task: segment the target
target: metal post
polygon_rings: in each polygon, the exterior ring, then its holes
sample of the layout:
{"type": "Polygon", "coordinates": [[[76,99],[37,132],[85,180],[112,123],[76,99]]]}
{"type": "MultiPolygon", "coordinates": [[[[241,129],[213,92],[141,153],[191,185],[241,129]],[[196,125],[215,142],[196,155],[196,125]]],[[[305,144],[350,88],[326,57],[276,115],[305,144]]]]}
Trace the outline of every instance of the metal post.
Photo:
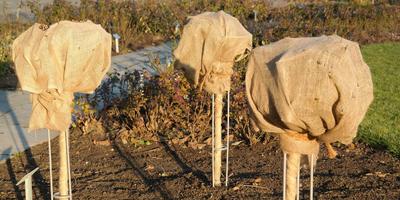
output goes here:
{"type": "Polygon", "coordinates": [[[38,167],[36,168],[32,171],[27,174],[16,184],[17,186],[21,184],[23,182],[25,182],[25,199],[28,200],[32,200],[32,178],[33,174],[39,169],[38,167]]]}
{"type": "Polygon", "coordinates": [[[214,140],[214,98],[215,98],[213,93],[212,96],[212,184],[213,188],[215,186],[214,179],[214,155],[215,151],[214,140]]]}
{"type": "Polygon", "coordinates": [[[68,173],[69,195],[69,199],[72,200],[72,190],[71,175],[70,158],[69,150],[70,152],[69,143],[69,131],[67,128],[66,133],[66,139],[67,155],[67,163],[68,173]]]}
{"type": "Polygon", "coordinates": [[[49,165],[50,181],[50,190],[51,200],[55,199],[54,198],[53,184],[52,167],[52,158],[51,141],[50,131],[51,130],[47,129],[48,133],[48,141],[49,157],[49,165]]]}
{"type": "Polygon", "coordinates": [[[310,200],[314,199],[313,198],[313,180],[314,168],[313,164],[314,166],[314,155],[311,155],[311,162],[310,171],[311,169],[310,174],[310,200]]]}
{"type": "Polygon", "coordinates": [[[228,186],[229,172],[229,135],[230,123],[229,119],[230,113],[230,91],[228,91],[227,94],[227,116],[226,135],[227,139],[226,144],[226,169],[225,174],[226,178],[225,180],[225,184],[226,188],[228,186]]]}
{"type": "Polygon", "coordinates": [[[287,153],[285,152],[283,152],[284,157],[283,160],[283,200],[286,200],[286,169],[287,153]]]}

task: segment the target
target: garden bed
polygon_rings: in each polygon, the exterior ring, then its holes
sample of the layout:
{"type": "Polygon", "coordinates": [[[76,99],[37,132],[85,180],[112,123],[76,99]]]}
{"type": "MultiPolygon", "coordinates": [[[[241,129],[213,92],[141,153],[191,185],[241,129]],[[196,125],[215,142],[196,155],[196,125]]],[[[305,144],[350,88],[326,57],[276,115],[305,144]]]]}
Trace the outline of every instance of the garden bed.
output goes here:
{"type": "MultiPolygon", "coordinates": [[[[282,157],[277,140],[271,135],[264,133],[255,133],[249,126],[247,105],[243,82],[246,65],[246,59],[235,66],[231,96],[231,130],[234,142],[242,142],[231,147],[231,181],[229,187],[214,188],[210,187],[211,165],[211,150],[209,144],[211,130],[210,121],[210,97],[204,92],[199,92],[191,88],[180,72],[172,69],[155,77],[145,76],[145,82],[140,84],[133,73],[124,80],[131,86],[122,99],[107,100],[110,87],[99,88],[99,96],[105,103],[105,109],[98,113],[91,109],[96,106],[96,98],[91,102],[76,100],[76,105],[82,109],[74,113],[74,120],[71,143],[73,190],[75,199],[275,199],[281,198],[282,189],[282,157]]],[[[333,4],[314,4],[288,7],[270,10],[260,4],[255,5],[259,11],[258,22],[254,21],[253,8],[245,2],[241,8],[234,3],[204,3],[168,4],[158,5],[155,1],[143,7],[128,7],[122,2],[109,7],[87,3],[81,10],[72,12],[73,7],[64,6],[61,1],[60,5],[46,8],[37,20],[50,24],[61,19],[83,20],[90,19],[101,24],[109,31],[119,32],[124,39],[121,44],[124,52],[159,41],[174,39],[177,35],[173,29],[175,20],[183,24],[185,16],[208,10],[216,11],[222,8],[240,19],[245,26],[253,33],[256,46],[275,41],[287,36],[295,37],[337,33],[341,36],[361,43],[364,58],[371,68],[374,84],[375,101],[360,127],[359,136],[354,149],[336,143],[340,156],[332,160],[327,159],[323,148],[315,174],[315,194],[318,199],[400,199],[400,166],[399,119],[396,110],[400,104],[398,96],[399,80],[395,75],[399,74],[399,43],[364,45],[377,42],[400,41],[400,7],[387,5],[368,6],[333,4]],[[112,20],[114,29],[107,25],[112,20]],[[169,6],[181,6],[177,10],[169,6]],[[114,19],[121,19],[119,23],[115,23],[114,19]],[[359,140],[370,143],[374,148],[359,140]]],[[[31,170],[39,165],[40,171],[34,177],[35,198],[49,198],[47,144],[42,144],[27,150],[0,164],[0,199],[21,198],[23,189],[14,184],[31,170]]],[[[12,89],[16,82],[11,70],[6,69],[10,63],[10,43],[27,25],[11,25],[9,29],[0,27],[0,33],[8,36],[1,42],[0,57],[0,83],[0,88],[12,89]]],[[[308,170],[302,174],[304,199],[308,197],[308,170]]],[[[54,158],[57,162],[57,140],[53,140],[54,158]]]]}
{"type": "MultiPolygon", "coordinates": [[[[273,137],[264,143],[251,146],[240,144],[232,147],[230,153],[230,178],[229,187],[212,188],[210,182],[211,178],[211,147],[207,146],[200,150],[195,150],[178,145],[174,145],[168,142],[145,145],[135,148],[120,141],[100,142],[96,133],[85,135],[78,131],[74,131],[71,137],[71,154],[73,193],[75,199],[280,199],[282,194],[282,154],[277,141],[273,137]]],[[[356,143],[355,148],[351,149],[345,146],[338,147],[339,158],[333,159],[328,159],[323,148],[320,154],[314,178],[314,190],[316,199],[400,199],[400,161],[386,151],[372,148],[362,143],[356,143]]],[[[16,182],[28,172],[39,165],[40,169],[34,179],[34,199],[49,198],[49,185],[47,143],[33,147],[28,153],[22,153],[0,165],[0,199],[13,199],[23,197],[23,187],[14,186],[16,182]]],[[[308,199],[309,176],[308,170],[303,170],[301,175],[302,199],[308,199]]],[[[58,148],[58,140],[53,138],[53,149],[58,148]]],[[[53,157],[55,165],[58,158],[57,151],[54,150],[53,157]]]]}

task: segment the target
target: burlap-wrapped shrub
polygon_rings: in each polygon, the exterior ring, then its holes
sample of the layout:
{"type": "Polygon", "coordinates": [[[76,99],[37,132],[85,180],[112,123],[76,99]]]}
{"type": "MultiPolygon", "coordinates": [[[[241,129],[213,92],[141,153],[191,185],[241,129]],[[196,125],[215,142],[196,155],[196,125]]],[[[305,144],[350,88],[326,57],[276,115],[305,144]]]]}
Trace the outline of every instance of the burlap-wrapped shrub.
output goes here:
{"type": "Polygon", "coordinates": [[[286,38],[274,43],[254,49],[251,55],[246,76],[246,91],[251,111],[251,117],[256,128],[269,132],[290,136],[294,133],[304,134],[310,140],[315,139],[319,142],[330,143],[338,141],[347,144],[356,136],[357,130],[373,98],[373,86],[369,68],[363,60],[358,44],[347,40],[335,35],[307,38],[286,38]]]}
{"type": "Polygon", "coordinates": [[[92,93],[99,84],[111,65],[111,35],[104,30],[100,25],[93,24],[91,21],[83,22],[62,21],[49,27],[39,24],[35,24],[17,38],[13,44],[13,58],[17,75],[22,89],[32,93],[32,98],[33,108],[29,126],[30,130],[41,128],[47,128],[52,130],[65,131],[69,126],[71,122],[71,105],[74,92],[92,93]]]}
{"type": "Polygon", "coordinates": [[[206,12],[189,18],[189,22],[185,25],[181,39],[177,48],[173,53],[177,61],[177,67],[184,69],[185,75],[191,83],[202,88],[211,93],[219,94],[230,90],[230,80],[233,72],[232,68],[235,60],[240,60],[248,49],[249,51],[252,46],[252,36],[241,24],[238,20],[222,11],[217,12],[206,12]]]}

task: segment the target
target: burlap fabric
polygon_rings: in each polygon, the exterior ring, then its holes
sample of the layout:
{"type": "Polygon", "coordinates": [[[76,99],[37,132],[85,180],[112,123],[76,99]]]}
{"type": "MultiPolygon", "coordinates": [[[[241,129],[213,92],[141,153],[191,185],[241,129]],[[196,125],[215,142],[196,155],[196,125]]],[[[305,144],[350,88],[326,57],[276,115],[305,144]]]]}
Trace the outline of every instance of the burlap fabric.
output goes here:
{"type": "Polygon", "coordinates": [[[46,128],[59,131],[65,131],[69,126],[71,122],[71,106],[74,92],[92,93],[99,84],[111,65],[111,36],[99,25],[94,24],[90,21],[84,22],[78,22],[63,21],[54,24],[48,28],[40,24],[35,24],[17,38],[13,44],[13,58],[15,65],[15,69],[22,89],[32,93],[32,114],[30,119],[29,128],[31,130],[42,128],[46,128]]]}
{"type": "Polygon", "coordinates": [[[185,25],[181,39],[177,48],[174,52],[176,60],[176,67],[184,69],[185,75],[191,83],[202,88],[211,93],[219,94],[230,90],[230,77],[233,72],[232,67],[236,59],[240,59],[244,54],[247,49],[251,50],[252,44],[252,35],[242,26],[238,20],[222,11],[217,12],[207,12],[189,18],[189,22],[185,25]]]}
{"type": "Polygon", "coordinates": [[[257,128],[273,133],[284,134],[291,132],[308,134],[310,140],[315,139],[319,142],[330,143],[338,141],[345,144],[351,143],[357,132],[358,127],[373,99],[373,87],[369,68],[363,60],[358,44],[344,39],[335,35],[309,38],[286,38],[274,43],[254,49],[251,55],[246,76],[246,91],[251,111],[252,124],[257,128]]]}

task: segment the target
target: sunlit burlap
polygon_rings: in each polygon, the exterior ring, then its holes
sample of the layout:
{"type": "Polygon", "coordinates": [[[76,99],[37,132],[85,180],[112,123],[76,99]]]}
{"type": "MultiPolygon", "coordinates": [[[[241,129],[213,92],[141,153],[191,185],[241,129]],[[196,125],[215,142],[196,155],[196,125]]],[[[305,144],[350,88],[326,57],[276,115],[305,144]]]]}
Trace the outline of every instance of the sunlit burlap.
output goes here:
{"type": "Polygon", "coordinates": [[[237,60],[241,58],[247,49],[251,50],[252,44],[252,36],[241,24],[238,20],[222,11],[217,12],[207,12],[189,18],[189,22],[185,25],[181,39],[177,48],[174,52],[177,67],[183,68],[186,76],[193,84],[202,88],[211,93],[222,93],[230,89],[230,79],[233,72],[232,68],[236,58],[237,60]]]}
{"type": "Polygon", "coordinates": [[[17,38],[13,44],[13,58],[15,65],[15,69],[22,89],[32,93],[32,101],[33,105],[29,128],[31,130],[41,128],[48,128],[54,130],[63,131],[67,129],[71,122],[71,105],[74,92],[91,93],[100,83],[103,77],[110,67],[111,61],[111,36],[99,25],[94,24],[90,21],[84,22],[78,22],[62,21],[52,25],[48,28],[40,24],[35,24],[17,38]]]}
{"type": "Polygon", "coordinates": [[[370,71],[363,59],[358,44],[344,39],[335,35],[305,38],[286,38],[274,43],[254,49],[251,55],[246,76],[246,91],[251,111],[252,124],[257,128],[273,133],[284,134],[291,132],[308,134],[312,138],[316,138],[319,142],[330,143],[339,141],[348,145],[356,135],[357,130],[373,98],[373,88],[370,71]]]}

